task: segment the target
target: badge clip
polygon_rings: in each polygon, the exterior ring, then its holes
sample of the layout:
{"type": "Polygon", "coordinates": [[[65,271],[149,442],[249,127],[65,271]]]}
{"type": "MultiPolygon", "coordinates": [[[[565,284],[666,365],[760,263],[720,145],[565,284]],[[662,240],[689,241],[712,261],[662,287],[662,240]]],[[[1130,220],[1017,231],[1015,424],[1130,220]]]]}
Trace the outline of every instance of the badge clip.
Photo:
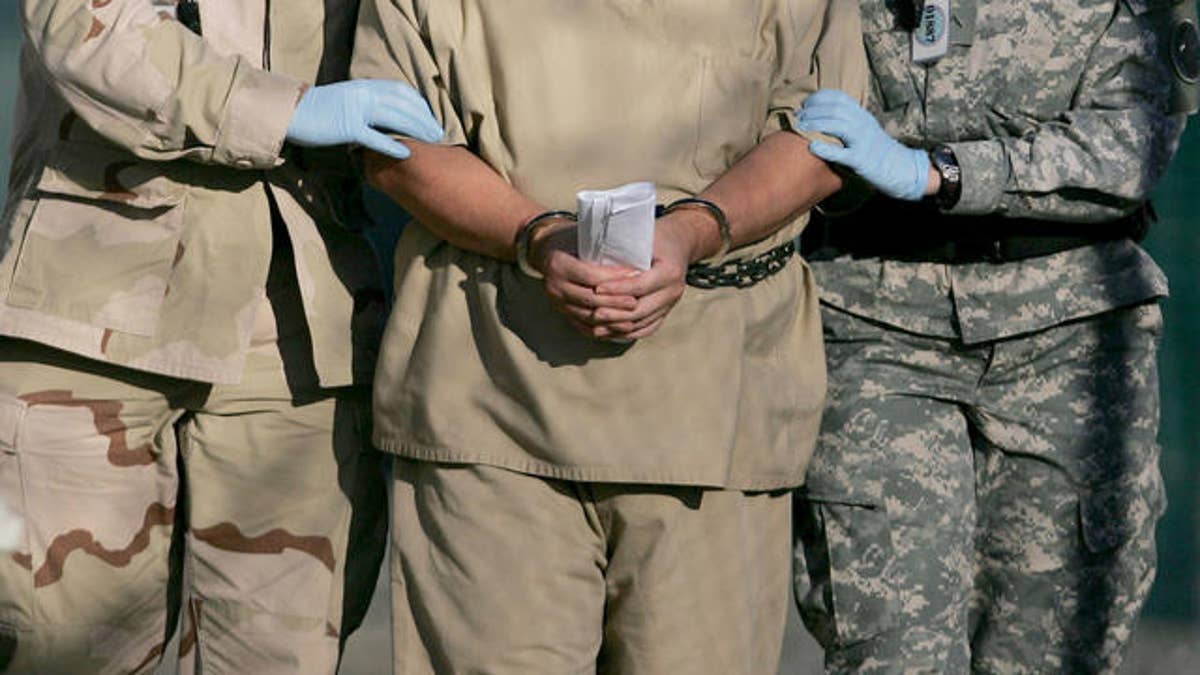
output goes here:
{"type": "Polygon", "coordinates": [[[912,57],[914,62],[922,64],[936,61],[947,54],[949,43],[950,0],[924,0],[916,28],[912,31],[912,57]]]}

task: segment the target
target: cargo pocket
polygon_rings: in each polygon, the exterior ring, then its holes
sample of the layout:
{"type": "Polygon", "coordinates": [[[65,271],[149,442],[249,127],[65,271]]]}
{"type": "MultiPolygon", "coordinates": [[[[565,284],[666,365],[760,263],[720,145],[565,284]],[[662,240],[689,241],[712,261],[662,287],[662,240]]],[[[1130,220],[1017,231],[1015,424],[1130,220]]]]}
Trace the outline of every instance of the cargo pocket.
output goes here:
{"type": "Polygon", "coordinates": [[[758,143],[768,115],[770,86],[770,64],[749,58],[730,55],[707,55],[701,62],[702,71],[697,139],[694,160],[695,169],[702,178],[712,180],[720,176],[758,143]]]}
{"type": "Polygon", "coordinates": [[[1164,511],[1166,500],[1160,472],[1156,466],[1146,466],[1138,475],[1104,483],[1085,490],[1080,498],[1079,512],[1082,541],[1089,552],[1097,554],[1116,549],[1137,536],[1150,536],[1157,521],[1164,511]]]}
{"type": "Polygon", "coordinates": [[[1107,672],[1117,668],[1128,635],[1132,634],[1137,617],[1148,596],[1156,568],[1155,525],[1165,508],[1163,485],[1157,465],[1151,463],[1130,475],[1083,488],[1078,503],[1080,541],[1078,555],[1058,572],[1055,610],[1064,640],[1049,655],[1074,672],[1107,672]]]}
{"type": "Polygon", "coordinates": [[[3,509],[0,519],[0,529],[11,548],[0,554],[0,645],[0,671],[16,645],[20,629],[30,625],[33,583],[29,542],[24,521],[26,511],[21,476],[20,458],[17,453],[17,441],[27,406],[17,399],[0,395],[0,499],[3,509]]]}
{"type": "Polygon", "coordinates": [[[797,602],[804,622],[824,648],[842,647],[865,641],[892,627],[898,608],[898,594],[891,584],[895,557],[887,514],[883,508],[865,502],[798,496],[796,503],[795,534],[795,577],[797,602]]]}
{"type": "Polygon", "coordinates": [[[140,160],[118,149],[64,142],[55,147],[37,185],[36,204],[26,226],[7,299],[10,305],[97,326],[145,336],[153,335],[178,251],[181,234],[185,184],[171,179],[162,165],[140,160]]]}

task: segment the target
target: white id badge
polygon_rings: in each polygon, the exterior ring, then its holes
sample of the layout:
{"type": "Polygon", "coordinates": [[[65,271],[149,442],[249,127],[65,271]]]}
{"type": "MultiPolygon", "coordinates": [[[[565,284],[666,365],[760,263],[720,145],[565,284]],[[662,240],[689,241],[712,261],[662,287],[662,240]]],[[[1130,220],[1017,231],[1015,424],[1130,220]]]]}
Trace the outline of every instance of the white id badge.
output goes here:
{"type": "Polygon", "coordinates": [[[950,13],[950,0],[924,0],[917,26],[912,33],[912,58],[915,63],[930,63],[942,57],[948,52],[950,13]]]}

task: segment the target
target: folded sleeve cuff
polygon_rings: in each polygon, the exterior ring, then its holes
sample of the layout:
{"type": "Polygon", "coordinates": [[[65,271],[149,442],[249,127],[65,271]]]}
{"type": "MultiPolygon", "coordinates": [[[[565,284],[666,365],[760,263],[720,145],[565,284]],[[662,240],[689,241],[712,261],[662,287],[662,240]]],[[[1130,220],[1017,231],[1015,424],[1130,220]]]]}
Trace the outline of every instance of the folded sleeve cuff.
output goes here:
{"type": "Polygon", "coordinates": [[[1005,188],[1010,182],[1011,167],[1003,144],[997,140],[982,140],[948,144],[955,156],[961,171],[962,192],[958,203],[946,212],[958,215],[978,215],[996,212],[1000,207],[1005,188]]]}
{"type": "Polygon", "coordinates": [[[282,163],[280,153],[295,109],[308,85],[300,80],[275,73],[266,72],[249,66],[244,62],[240,62],[214,151],[214,160],[218,163],[245,169],[270,169],[282,163]]]}

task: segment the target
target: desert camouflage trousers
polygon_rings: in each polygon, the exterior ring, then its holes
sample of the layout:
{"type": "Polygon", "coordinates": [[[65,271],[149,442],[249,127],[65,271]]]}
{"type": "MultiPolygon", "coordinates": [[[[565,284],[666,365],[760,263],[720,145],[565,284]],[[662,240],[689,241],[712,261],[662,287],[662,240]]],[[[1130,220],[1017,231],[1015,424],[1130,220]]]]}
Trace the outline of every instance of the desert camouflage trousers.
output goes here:
{"type": "Polygon", "coordinates": [[[905,333],[829,307],[823,308],[831,390],[817,451],[795,508],[795,587],[802,618],[826,650],[827,671],[835,673],[1116,673],[1155,572],[1154,530],[1165,503],[1158,465],[1158,387],[1155,355],[1162,317],[1156,303],[1112,311],[1024,336],[973,345],[905,333]]]}
{"type": "Polygon", "coordinates": [[[369,395],[359,391],[318,391],[300,400],[292,390],[274,339],[253,344],[242,382],[236,386],[206,385],[97,364],[32,343],[0,338],[0,496],[25,518],[26,545],[0,560],[0,672],[58,674],[151,673],[163,658],[166,641],[180,624],[179,658],[182,673],[334,673],[343,640],[364,615],[386,543],[386,493],[377,452],[369,449],[369,395]]]}

